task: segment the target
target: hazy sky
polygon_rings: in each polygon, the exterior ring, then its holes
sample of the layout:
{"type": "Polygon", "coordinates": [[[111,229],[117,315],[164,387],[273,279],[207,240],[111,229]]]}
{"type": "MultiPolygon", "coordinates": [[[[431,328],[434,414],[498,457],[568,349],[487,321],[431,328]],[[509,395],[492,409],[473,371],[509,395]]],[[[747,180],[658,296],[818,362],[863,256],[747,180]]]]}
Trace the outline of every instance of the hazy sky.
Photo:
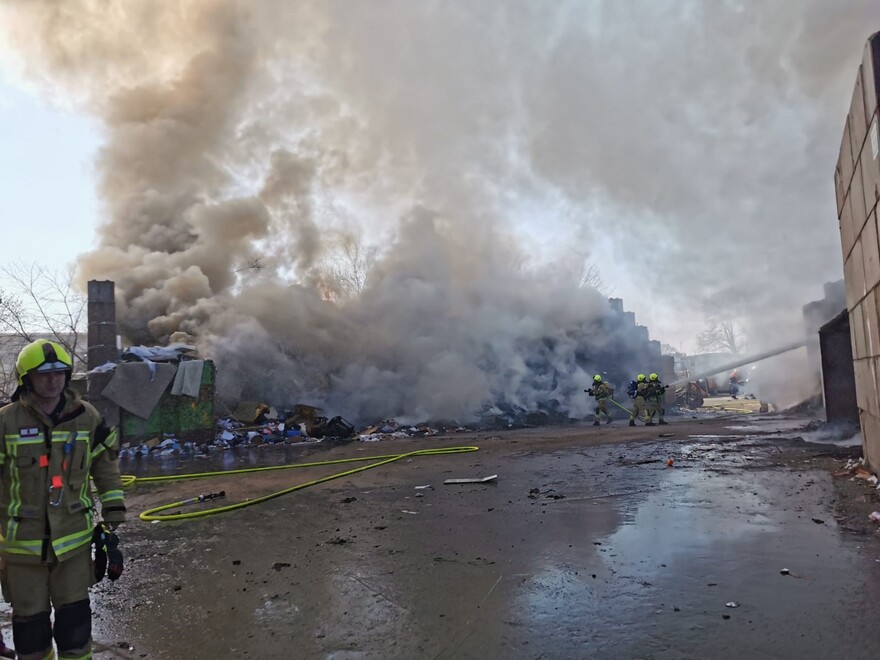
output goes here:
{"type": "MultiPolygon", "coordinates": [[[[7,239],[11,236],[24,240],[20,254],[22,261],[43,263],[61,269],[76,255],[89,249],[95,242],[94,229],[99,219],[95,188],[93,157],[101,139],[94,122],[79,114],[54,106],[38,95],[8,80],[0,68],[0,142],[2,149],[0,160],[0,224],[7,239]]],[[[13,255],[7,247],[4,263],[13,255]]]]}
{"type": "MultiPolygon", "coordinates": [[[[16,236],[40,226],[40,250],[23,256],[58,268],[81,252],[104,246],[88,260],[88,272],[98,276],[130,271],[209,222],[187,201],[257,195],[273,219],[283,210],[300,219],[288,223],[287,257],[304,279],[327,248],[319,238],[324,230],[357,227],[356,235],[384,245],[413,204],[426,206],[463,228],[489,223],[513,239],[535,268],[573,270],[583,255],[598,265],[609,287],[657,338],[692,351],[706,311],[729,308],[760,325],[767,317],[797,319],[801,304],[820,296],[822,282],[842,276],[832,177],[851,86],[867,35],[880,25],[880,3],[862,0],[571,2],[353,2],[169,2],[155,15],[146,3],[120,3],[113,13],[85,0],[67,3],[14,2],[2,17],[9,35],[0,52],[7,73],[0,81],[0,222],[16,236]],[[194,130],[165,132],[139,115],[148,104],[194,130]],[[273,199],[268,182],[274,169],[302,181],[273,199]],[[182,92],[190,82],[212,102],[182,92]]],[[[254,254],[244,250],[222,268],[193,261],[212,283],[254,254]]],[[[131,305],[151,309],[142,292],[156,289],[138,274],[131,305]]],[[[261,217],[243,201],[226,218],[261,217]]],[[[263,234],[253,227],[232,239],[236,245],[263,234]]],[[[173,264],[175,274],[188,270],[182,257],[173,264]]]]}

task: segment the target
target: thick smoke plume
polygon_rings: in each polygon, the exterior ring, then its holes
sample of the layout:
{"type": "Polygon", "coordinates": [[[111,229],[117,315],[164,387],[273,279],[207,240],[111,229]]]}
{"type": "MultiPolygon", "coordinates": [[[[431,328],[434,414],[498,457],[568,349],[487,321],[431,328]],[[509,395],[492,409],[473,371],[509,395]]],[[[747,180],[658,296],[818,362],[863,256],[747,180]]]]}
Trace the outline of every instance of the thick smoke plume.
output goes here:
{"type": "Polygon", "coordinates": [[[600,365],[608,305],[597,292],[577,286],[585,256],[655,331],[680,332],[681,323],[720,306],[765,325],[783,309],[794,313],[841,271],[831,178],[849,91],[864,40],[880,23],[880,5],[868,0],[586,2],[311,2],[196,0],[157,3],[131,0],[21,0],[4,4],[1,24],[26,76],[99,118],[106,140],[96,165],[105,214],[98,248],[80,260],[81,277],[116,280],[122,325],[130,341],[161,341],[186,332],[219,361],[225,396],[322,401],[357,419],[386,415],[465,419],[496,401],[526,407],[553,397],[573,413],[583,412],[582,385],[600,365]]]}

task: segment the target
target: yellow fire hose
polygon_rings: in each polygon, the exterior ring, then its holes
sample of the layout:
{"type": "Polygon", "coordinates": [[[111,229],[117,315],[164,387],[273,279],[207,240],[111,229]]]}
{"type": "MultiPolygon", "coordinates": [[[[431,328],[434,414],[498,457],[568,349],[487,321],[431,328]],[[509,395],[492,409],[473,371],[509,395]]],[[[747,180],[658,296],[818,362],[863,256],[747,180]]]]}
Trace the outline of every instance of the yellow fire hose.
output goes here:
{"type": "Polygon", "coordinates": [[[134,475],[122,475],[122,483],[124,487],[131,487],[139,483],[150,483],[190,479],[200,479],[272,471],[372,461],[374,463],[316,479],[259,497],[228,505],[184,513],[167,514],[161,515],[160,512],[213,498],[204,496],[182,500],[148,509],[140,514],[140,519],[146,521],[159,521],[186,520],[228,512],[265,502],[278,497],[322,483],[382,466],[404,459],[421,456],[440,456],[478,451],[479,447],[463,446],[445,448],[425,449],[398,454],[360,457],[305,463],[187,474],[138,477],[134,475]]]}
{"type": "MultiPolygon", "coordinates": [[[[630,415],[632,415],[632,410],[627,408],[612,398],[608,398],[609,402],[610,401],[630,415]]],[[[647,412],[645,412],[639,417],[645,422],[649,417],[647,412]]]]}

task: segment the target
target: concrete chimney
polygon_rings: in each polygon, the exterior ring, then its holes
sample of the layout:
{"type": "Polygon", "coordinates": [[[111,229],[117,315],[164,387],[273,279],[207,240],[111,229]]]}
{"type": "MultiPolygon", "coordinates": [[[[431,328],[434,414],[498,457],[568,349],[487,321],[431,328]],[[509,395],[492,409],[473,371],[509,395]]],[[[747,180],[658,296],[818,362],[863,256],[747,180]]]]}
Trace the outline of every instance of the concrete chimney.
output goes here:
{"type": "MultiPolygon", "coordinates": [[[[97,281],[93,280],[88,282],[88,338],[87,366],[89,371],[108,362],[118,362],[119,352],[117,346],[117,329],[115,299],[115,286],[113,281],[97,281]]],[[[112,372],[88,375],[88,400],[99,409],[107,424],[114,426],[119,424],[119,411],[116,405],[102,397],[101,393],[112,377],[112,372]]]]}

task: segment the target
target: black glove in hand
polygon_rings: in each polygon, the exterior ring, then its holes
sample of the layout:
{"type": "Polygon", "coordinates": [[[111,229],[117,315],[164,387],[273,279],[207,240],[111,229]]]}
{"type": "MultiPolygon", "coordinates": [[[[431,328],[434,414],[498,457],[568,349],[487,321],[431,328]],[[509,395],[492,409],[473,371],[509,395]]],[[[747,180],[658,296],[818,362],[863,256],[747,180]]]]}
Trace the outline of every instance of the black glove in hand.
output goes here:
{"type": "Polygon", "coordinates": [[[100,582],[106,575],[113,582],[120,577],[123,571],[123,556],[119,546],[119,539],[117,535],[108,529],[109,523],[99,523],[93,532],[94,560],[94,573],[96,582],[100,582]]]}
{"type": "Polygon", "coordinates": [[[116,580],[123,574],[123,556],[119,546],[119,539],[117,535],[113,533],[108,533],[106,541],[107,547],[107,577],[112,581],[116,580]]]}

